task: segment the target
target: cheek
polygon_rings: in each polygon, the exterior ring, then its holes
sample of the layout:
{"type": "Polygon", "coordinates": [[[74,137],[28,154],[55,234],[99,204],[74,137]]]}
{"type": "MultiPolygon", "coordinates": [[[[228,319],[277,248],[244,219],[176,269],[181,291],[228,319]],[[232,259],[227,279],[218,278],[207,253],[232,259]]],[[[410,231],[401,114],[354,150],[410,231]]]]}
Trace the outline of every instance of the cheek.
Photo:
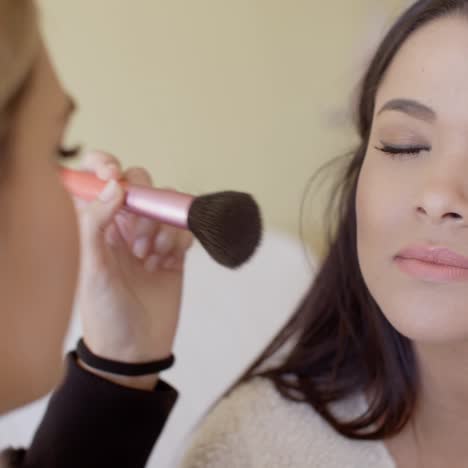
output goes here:
{"type": "Polygon", "coordinates": [[[356,198],[356,212],[357,230],[358,250],[362,252],[363,257],[366,257],[368,252],[378,249],[383,253],[388,239],[395,235],[395,231],[399,229],[404,213],[403,205],[405,187],[400,187],[378,165],[368,160],[367,155],[359,177],[356,198]]]}
{"type": "Polygon", "coordinates": [[[62,340],[70,315],[76,285],[78,268],[78,230],[74,207],[70,198],[63,189],[55,172],[50,170],[41,182],[31,187],[31,193],[35,188],[36,198],[32,192],[30,197],[34,198],[34,202],[30,201],[31,205],[31,212],[30,224],[33,229],[31,233],[23,232],[25,243],[29,247],[27,251],[36,266],[33,270],[32,281],[36,283],[35,291],[43,296],[43,303],[47,304],[47,308],[43,308],[43,317],[48,317],[53,325],[49,330],[44,328],[43,332],[49,334],[51,341],[62,340]]]}
{"type": "Polygon", "coordinates": [[[9,346],[22,360],[21,365],[29,371],[31,376],[45,387],[56,380],[61,369],[63,340],[71,314],[78,271],[78,228],[72,201],[64,191],[51,164],[44,164],[35,170],[31,167],[25,172],[8,180],[14,180],[1,195],[5,216],[5,228],[2,232],[1,246],[4,263],[0,268],[3,305],[12,314],[9,318],[10,331],[9,346]]]}
{"type": "Polygon", "coordinates": [[[382,205],[383,192],[376,189],[378,188],[377,178],[371,169],[366,157],[358,181],[356,196],[356,230],[358,261],[364,281],[373,297],[376,298],[376,275],[380,276],[381,269],[379,268],[376,255],[383,253],[383,246],[382,241],[385,237],[388,226],[388,218],[384,215],[385,211],[382,205]]]}
{"type": "Polygon", "coordinates": [[[468,316],[465,305],[468,300],[468,293],[464,287],[456,284],[448,286],[422,282],[409,277],[399,270],[392,259],[402,247],[419,240],[418,235],[422,232],[416,218],[411,215],[416,204],[416,191],[417,174],[411,174],[412,181],[404,171],[395,168],[394,162],[388,168],[365,160],[359,179],[356,198],[357,247],[359,264],[363,278],[369,291],[387,319],[401,334],[415,341],[424,342],[449,342],[468,338],[468,316]]]}

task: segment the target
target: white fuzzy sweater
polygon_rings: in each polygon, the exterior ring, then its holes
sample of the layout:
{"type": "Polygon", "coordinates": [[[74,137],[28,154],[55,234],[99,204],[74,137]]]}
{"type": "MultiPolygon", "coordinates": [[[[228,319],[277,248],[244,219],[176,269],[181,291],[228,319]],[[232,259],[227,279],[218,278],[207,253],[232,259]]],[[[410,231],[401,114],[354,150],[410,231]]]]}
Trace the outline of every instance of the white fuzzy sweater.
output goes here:
{"type": "MultiPolygon", "coordinates": [[[[195,433],[192,443],[181,464],[183,468],[358,468],[397,468],[383,442],[351,441],[338,433],[307,404],[291,402],[282,398],[269,381],[258,378],[249,383],[242,385],[221,402],[206,418],[195,433]]],[[[344,418],[350,418],[365,411],[366,405],[363,396],[357,396],[340,402],[333,407],[334,412],[344,418]]]]}

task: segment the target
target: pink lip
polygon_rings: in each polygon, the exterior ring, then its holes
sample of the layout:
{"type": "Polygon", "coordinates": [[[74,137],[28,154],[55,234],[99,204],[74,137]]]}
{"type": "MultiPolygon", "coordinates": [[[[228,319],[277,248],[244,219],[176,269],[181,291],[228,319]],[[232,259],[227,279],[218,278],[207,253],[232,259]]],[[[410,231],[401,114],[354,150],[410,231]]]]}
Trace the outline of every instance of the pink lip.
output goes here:
{"type": "Polygon", "coordinates": [[[468,258],[454,252],[444,247],[428,246],[411,246],[404,249],[397,254],[394,259],[400,269],[411,276],[428,281],[439,282],[444,282],[468,280],[468,258]]]}

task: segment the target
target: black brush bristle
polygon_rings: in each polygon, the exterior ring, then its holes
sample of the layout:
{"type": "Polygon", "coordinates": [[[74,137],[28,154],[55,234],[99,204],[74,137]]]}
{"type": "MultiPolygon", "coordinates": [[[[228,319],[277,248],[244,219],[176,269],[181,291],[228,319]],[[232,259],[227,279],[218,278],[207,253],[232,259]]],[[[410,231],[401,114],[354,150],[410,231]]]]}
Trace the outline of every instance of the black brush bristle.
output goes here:
{"type": "Polygon", "coordinates": [[[237,268],[251,257],[261,240],[262,232],[262,223],[260,211],[256,202],[249,194],[231,191],[225,191],[195,198],[191,206],[188,217],[188,225],[193,234],[216,261],[225,266],[232,268],[237,268]]]}

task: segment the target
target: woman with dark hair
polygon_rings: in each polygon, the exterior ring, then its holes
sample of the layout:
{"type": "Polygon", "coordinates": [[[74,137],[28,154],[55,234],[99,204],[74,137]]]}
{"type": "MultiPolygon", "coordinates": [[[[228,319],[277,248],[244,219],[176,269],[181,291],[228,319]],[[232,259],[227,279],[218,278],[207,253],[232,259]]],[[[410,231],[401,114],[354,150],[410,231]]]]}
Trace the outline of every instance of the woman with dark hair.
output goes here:
{"type": "Polygon", "coordinates": [[[201,467],[328,467],[468,467],[468,139],[468,0],[420,0],[403,13],[386,35],[371,62],[363,80],[357,110],[357,129],[361,141],[351,157],[339,186],[337,212],[327,254],[315,280],[295,314],[235,387],[217,404],[200,427],[182,465],[186,468],[201,467]]]}

